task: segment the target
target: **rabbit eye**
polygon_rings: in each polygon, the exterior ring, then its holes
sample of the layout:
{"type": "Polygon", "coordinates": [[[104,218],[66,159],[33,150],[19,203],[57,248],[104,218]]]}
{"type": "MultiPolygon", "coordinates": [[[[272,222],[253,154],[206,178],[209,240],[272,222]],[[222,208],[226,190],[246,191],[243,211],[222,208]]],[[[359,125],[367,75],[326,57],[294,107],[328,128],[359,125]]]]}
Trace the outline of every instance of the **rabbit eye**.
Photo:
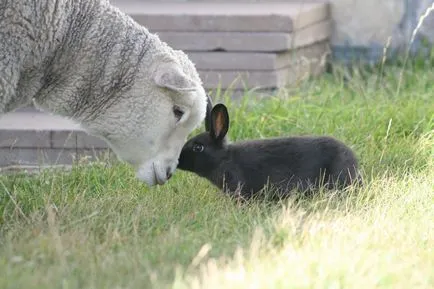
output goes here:
{"type": "Polygon", "coordinates": [[[204,146],[200,144],[194,144],[192,150],[193,148],[193,152],[202,152],[204,150],[204,146]]]}
{"type": "Polygon", "coordinates": [[[184,110],[183,112],[178,106],[174,106],[173,108],[173,112],[175,116],[175,117],[177,120],[178,122],[181,119],[184,114],[184,110]]]}

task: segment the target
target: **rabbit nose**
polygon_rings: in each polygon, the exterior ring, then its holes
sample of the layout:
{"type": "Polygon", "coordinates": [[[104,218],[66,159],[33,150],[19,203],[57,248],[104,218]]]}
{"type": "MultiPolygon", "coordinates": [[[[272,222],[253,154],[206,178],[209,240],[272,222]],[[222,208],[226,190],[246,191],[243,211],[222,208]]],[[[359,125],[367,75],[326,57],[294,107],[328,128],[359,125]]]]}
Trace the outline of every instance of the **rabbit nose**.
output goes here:
{"type": "Polygon", "coordinates": [[[166,174],[167,180],[168,180],[172,177],[172,173],[170,169],[171,168],[167,169],[166,174]]]}

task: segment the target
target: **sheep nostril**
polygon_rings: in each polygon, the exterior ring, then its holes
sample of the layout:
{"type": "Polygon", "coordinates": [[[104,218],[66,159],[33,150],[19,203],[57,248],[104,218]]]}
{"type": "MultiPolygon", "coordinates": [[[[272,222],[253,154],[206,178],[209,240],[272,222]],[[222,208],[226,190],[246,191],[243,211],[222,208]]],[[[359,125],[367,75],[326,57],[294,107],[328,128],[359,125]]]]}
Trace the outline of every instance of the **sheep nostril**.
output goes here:
{"type": "Polygon", "coordinates": [[[167,178],[168,181],[172,176],[172,174],[170,170],[167,170],[166,174],[167,178]]]}

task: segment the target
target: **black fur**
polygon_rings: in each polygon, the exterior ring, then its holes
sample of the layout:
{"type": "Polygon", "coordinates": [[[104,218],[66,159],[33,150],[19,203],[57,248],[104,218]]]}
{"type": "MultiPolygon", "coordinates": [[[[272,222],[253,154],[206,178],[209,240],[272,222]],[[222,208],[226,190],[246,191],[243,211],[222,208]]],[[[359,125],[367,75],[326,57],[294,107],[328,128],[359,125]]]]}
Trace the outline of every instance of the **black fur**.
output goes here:
{"type": "Polygon", "coordinates": [[[341,142],[329,136],[308,136],[277,138],[246,141],[229,144],[226,135],[229,125],[229,117],[226,107],[222,104],[217,104],[212,110],[207,112],[206,125],[206,131],[192,138],[184,145],[179,160],[178,169],[192,172],[209,180],[216,186],[233,194],[240,194],[243,198],[248,198],[262,190],[266,185],[270,185],[275,191],[286,196],[291,190],[309,191],[323,185],[327,188],[343,188],[361,180],[357,170],[357,161],[351,149],[341,142]]]}

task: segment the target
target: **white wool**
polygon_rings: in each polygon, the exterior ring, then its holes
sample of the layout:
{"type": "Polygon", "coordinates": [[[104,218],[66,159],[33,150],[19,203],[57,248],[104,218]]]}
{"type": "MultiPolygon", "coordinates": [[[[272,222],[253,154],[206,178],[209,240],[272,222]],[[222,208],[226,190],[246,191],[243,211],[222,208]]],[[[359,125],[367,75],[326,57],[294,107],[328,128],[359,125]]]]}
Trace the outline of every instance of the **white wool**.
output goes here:
{"type": "Polygon", "coordinates": [[[150,185],[166,182],[168,173],[174,173],[181,149],[188,135],[205,118],[206,96],[200,78],[194,65],[183,52],[174,50],[122,12],[104,0],[32,0],[26,1],[4,0],[0,2],[0,115],[11,111],[32,101],[42,110],[70,118],[80,123],[89,133],[106,140],[118,157],[137,167],[137,177],[150,185]],[[184,113],[179,121],[174,115],[175,107],[184,113]]]}

